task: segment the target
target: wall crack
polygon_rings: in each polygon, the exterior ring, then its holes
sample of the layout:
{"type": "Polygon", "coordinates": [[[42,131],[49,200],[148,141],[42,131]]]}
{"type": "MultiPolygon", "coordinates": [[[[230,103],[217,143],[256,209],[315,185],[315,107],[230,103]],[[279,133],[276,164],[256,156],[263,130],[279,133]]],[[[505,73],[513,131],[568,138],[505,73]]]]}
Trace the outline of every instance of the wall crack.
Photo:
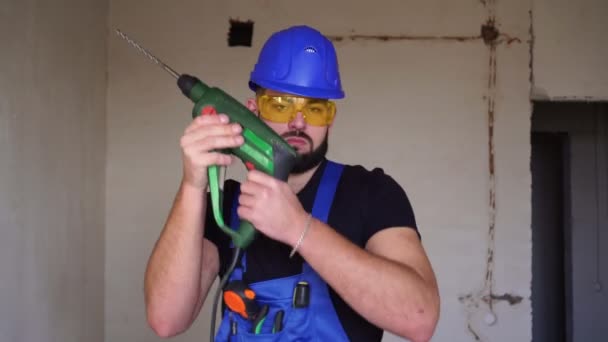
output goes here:
{"type": "Polygon", "coordinates": [[[463,42],[480,40],[482,39],[481,35],[471,36],[427,36],[405,35],[374,35],[354,34],[349,35],[338,35],[328,36],[328,39],[338,42],[346,40],[356,41],[359,40],[372,40],[385,42],[394,41],[448,41],[463,42]]]}

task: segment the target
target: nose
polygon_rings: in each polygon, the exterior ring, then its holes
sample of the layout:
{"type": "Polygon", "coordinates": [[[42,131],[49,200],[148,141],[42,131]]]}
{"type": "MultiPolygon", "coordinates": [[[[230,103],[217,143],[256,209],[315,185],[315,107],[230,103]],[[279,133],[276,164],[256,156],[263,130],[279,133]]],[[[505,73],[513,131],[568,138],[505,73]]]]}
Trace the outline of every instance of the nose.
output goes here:
{"type": "Polygon", "coordinates": [[[304,130],[306,127],[306,122],[300,110],[296,114],[295,118],[290,121],[288,125],[289,129],[292,130],[304,130]]]}

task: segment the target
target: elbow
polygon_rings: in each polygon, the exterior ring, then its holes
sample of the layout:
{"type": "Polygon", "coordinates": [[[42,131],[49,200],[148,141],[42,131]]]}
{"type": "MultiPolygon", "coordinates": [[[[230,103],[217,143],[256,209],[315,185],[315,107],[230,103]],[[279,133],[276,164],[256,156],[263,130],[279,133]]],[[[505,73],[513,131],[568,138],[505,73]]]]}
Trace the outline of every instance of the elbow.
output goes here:
{"type": "Polygon", "coordinates": [[[149,326],[159,338],[170,338],[178,335],[184,332],[187,328],[187,327],[159,313],[150,312],[148,309],[147,316],[147,322],[149,326]]]}
{"type": "Polygon", "coordinates": [[[396,334],[413,342],[426,342],[430,341],[435,331],[437,320],[430,318],[424,318],[415,321],[417,322],[408,322],[408,324],[399,324],[403,328],[396,332],[396,334]]]}
{"type": "Polygon", "coordinates": [[[169,338],[175,336],[179,334],[179,330],[166,321],[161,320],[152,318],[148,315],[148,324],[157,336],[161,338],[169,338]]]}
{"type": "Polygon", "coordinates": [[[188,320],[176,310],[175,306],[167,305],[165,301],[159,300],[159,296],[151,294],[149,290],[146,288],[144,297],[145,303],[146,320],[148,325],[157,336],[161,338],[170,338],[182,333],[188,329],[192,322],[188,320]]]}
{"type": "MultiPolygon", "coordinates": [[[[409,318],[401,319],[397,324],[399,328],[396,334],[413,342],[427,342],[431,340],[435,332],[439,317],[439,305],[437,301],[437,304],[426,308],[417,310],[417,314],[413,319],[409,318]]],[[[404,315],[403,317],[408,317],[404,315]]]]}
{"type": "Polygon", "coordinates": [[[409,339],[410,341],[415,342],[426,342],[430,341],[434,333],[435,329],[435,325],[431,324],[423,325],[421,324],[420,326],[414,329],[408,333],[405,337],[409,339]]]}
{"type": "Polygon", "coordinates": [[[192,313],[193,307],[188,305],[173,304],[179,301],[179,298],[167,298],[161,294],[151,291],[147,287],[144,292],[145,311],[147,324],[156,335],[161,338],[170,338],[182,334],[191,327],[195,319],[192,313]]]}

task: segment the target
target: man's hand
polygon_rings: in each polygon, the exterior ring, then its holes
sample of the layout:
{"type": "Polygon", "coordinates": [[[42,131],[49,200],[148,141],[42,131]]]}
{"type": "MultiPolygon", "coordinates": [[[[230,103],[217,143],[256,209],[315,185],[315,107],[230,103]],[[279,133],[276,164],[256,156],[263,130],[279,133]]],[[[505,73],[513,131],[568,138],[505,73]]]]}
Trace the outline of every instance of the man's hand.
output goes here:
{"type": "Polygon", "coordinates": [[[196,117],[186,129],[180,141],[180,145],[182,149],[183,169],[183,183],[192,187],[199,189],[204,189],[207,185],[207,168],[212,165],[216,165],[223,166],[231,164],[233,160],[232,156],[212,151],[216,149],[231,148],[240,146],[244,141],[241,135],[242,127],[238,124],[229,124],[229,118],[224,114],[217,115],[203,115],[196,117]]]}
{"type": "Polygon", "coordinates": [[[261,172],[253,170],[248,173],[246,181],[241,186],[241,194],[239,197],[239,207],[237,211],[240,217],[250,222],[260,231],[272,239],[294,246],[298,238],[305,226],[308,215],[302,207],[297,197],[287,183],[283,182],[261,172]]]}

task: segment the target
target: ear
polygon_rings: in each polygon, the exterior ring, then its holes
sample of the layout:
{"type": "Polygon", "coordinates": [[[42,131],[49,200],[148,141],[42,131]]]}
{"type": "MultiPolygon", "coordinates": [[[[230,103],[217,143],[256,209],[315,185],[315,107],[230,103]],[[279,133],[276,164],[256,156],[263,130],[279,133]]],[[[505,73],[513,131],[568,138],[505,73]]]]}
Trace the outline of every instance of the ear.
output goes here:
{"type": "Polygon", "coordinates": [[[254,98],[249,98],[247,99],[247,103],[246,105],[249,110],[257,114],[258,114],[257,102],[256,101],[254,98]]]}
{"type": "Polygon", "coordinates": [[[338,114],[337,108],[336,107],[335,111],[331,124],[328,125],[328,134],[330,133],[332,129],[335,122],[336,118],[338,114]]]}

